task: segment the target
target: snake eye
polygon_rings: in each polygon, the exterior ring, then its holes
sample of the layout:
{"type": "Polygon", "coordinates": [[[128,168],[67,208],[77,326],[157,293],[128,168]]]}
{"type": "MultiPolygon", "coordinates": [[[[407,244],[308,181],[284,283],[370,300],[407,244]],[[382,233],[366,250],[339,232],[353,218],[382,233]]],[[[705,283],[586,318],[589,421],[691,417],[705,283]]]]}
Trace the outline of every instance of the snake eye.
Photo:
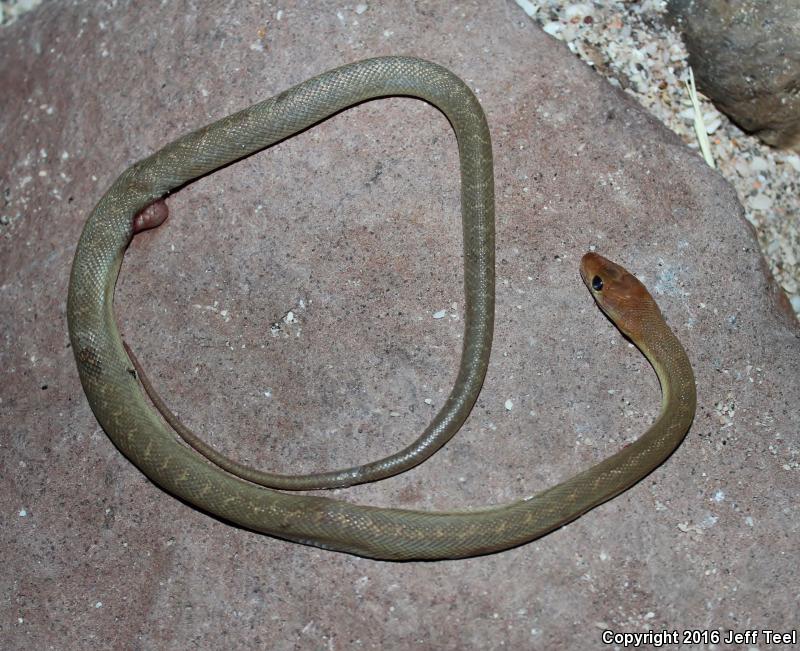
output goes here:
{"type": "Polygon", "coordinates": [[[603,288],[603,281],[601,277],[597,275],[595,275],[592,280],[591,284],[593,289],[598,292],[602,290],[603,288]]]}

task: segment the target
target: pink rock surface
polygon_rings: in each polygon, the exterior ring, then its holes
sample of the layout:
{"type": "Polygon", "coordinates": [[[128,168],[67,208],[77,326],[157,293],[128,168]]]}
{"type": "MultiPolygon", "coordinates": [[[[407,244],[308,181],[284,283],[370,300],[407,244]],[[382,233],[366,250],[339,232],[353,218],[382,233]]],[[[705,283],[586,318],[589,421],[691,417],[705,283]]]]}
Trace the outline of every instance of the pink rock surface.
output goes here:
{"type": "MultiPolygon", "coordinates": [[[[598,648],[604,628],[618,631],[790,629],[797,626],[800,330],[768,276],[733,190],[667,130],[533,25],[514,4],[407,2],[362,5],[294,2],[267,9],[255,3],[118,3],[112,7],[63,1],[46,5],[0,33],[2,229],[0,240],[0,308],[5,339],[0,355],[0,461],[2,634],[9,648],[307,649],[410,648],[598,648]],[[398,478],[337,493],[361,503],[435,509],[472,508],[528,496],[606,457],[647,428],[659,409],[658,382],[648,365],[597,310],[577,274],[578,259],[590,246],[627,267],[647,283],[693,360],[698,382],[698,414],[687,440],[665,465],[620,497],[543,539],[498,555],[456,562],[395,564],[371,561],[271,539],[215,520],[157,489],[111,445],[87,406],[68,343],[64,303],[72,255],[86,215],[119,173],[169,140],[339,64],[386,53],[422,56],[451,68],[477,90],[493,135],[497,197],[497,327],[490,369],[479,402],[463,430],[428,463],[398,478]]],[[[168,199],[171,214],[164,226],[137,236],[125,259],[115,299],[120,326],[172,408],[217,447],[259,467],[299,472],[367,461],[400,447],[421,432],[450,388],[460,352],[463,308],[457,155],[453,133],[437,110],[417,100],[395,98],[363,104],[271,149],[196,182],[168,199]]]]}

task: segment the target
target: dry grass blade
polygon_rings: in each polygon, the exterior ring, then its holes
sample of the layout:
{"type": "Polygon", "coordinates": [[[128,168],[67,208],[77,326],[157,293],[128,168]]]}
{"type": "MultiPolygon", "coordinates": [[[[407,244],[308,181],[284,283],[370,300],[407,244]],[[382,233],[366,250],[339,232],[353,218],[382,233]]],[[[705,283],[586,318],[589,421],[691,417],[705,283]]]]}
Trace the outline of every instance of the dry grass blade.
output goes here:
{"type": "Polygon", "coordinates": [[[692,69],[688,66],[688,80],[686,83],[687,88],[694,112],[694,128],[703,158],[710,167],[716,168],[715,161],[711,152],[710,142],[708,138],[706,127],[703,118],[702,111],[697,93],[692,69]]]}

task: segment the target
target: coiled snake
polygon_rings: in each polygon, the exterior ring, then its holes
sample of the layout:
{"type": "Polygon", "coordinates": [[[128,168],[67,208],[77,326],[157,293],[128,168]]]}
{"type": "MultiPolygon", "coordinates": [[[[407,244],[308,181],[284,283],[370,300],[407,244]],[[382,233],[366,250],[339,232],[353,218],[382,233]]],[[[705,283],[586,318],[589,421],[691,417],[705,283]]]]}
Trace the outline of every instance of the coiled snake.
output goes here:
{"type": "Polygon", "coordinates": [[[660,415],[642,437],[600,463],[539,494],[505,505],[460,512],[431,512],[369,507],[323,497],[282,493],[248,481],[217,467],[183,444],[147,402],[117,328],[113,311],[113,292],[124,252],[135,231],[162,223],[167,213],[162,197],[186,183],[292,135],[358,102],[386,96],[401,95],[422,98],[444,112],[456,134],[459,148],[464,252],[465,336],[458,375],[449,399],[419,439],[402,451],[366,466],[296,478],[257,472],[262,484],[291,488],[344,486],[396,474],[426,459],[455,434],[471,410],[484,379],[492,341],[494,310],[494,198],[491,142],[484,114],[475,96],[460,79],[439,65],[409,57],[385,57],[361,61],[326,72],[274,97],[186,135],[127,169],[104,195],[87,220],[75,254],[70,280],[67,311],[70,336],[83,388],[98,421],[118,448],[151,480],[169,492],[206,511],[247,528],[292,541],[380,559],[433,559],[466,557],[497,551],[528,542],[570,521],[635,484],[664,461],[684,438],[694,416],[696,397],[692,369],[683,348],[664,321],[658,307],[642,284],[624,269],[591,252],[581,261],[581,275],[600,307],[649,359],[659,378],[663,395],[660,415]]]}

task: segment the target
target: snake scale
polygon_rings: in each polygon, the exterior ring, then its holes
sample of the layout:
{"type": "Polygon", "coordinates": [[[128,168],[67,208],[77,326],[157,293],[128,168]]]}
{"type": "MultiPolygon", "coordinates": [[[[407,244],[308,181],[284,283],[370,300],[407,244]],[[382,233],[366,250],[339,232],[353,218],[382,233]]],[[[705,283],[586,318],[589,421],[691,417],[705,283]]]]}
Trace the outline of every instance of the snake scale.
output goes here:
{"type": "Polygon", "coordinates": [[[82,385],[95,416],[115,445],[150,479],[165,490],[220,518],[274,537],[373,558],[397,560],[458,558],[490,553],[526,543],[570,521],[635,484],[663,462],[683,439],[694,417],[696,398],[692,369],[684,349],[664,321],[656,304],[642,284],[624,269],[592,252],[581,261],[581,276],[600,307],[644,353],[656,371],[662,387],[662,408],[653,425],[636,441],[596,465],[536,495],[509,504],[465,511],[437,512],[371,507],[325,497],[284,493],[249,482],[215,466],[182,443],[148,403],[118,331],[113,310],[114,289],[124,252],[136,231],[159,224],[167,216],[162,197],[197,178],[299,132],[356,103],[387,96],[413,96],[429,102],[445,115],[455,131],[459,150],[464,253],[465,333],[459,372],[449,399],[419,439],[398,453],[361,467],[317,475],[290,488],[347,485],[395,474],[424,460],[454,435],[471,410],[483,382],[491,347],[494,313],[494,197],[491,141],[486,120],[476,97],[460,79],[442,66],[411,57],[378,57],[343,66],[306,81],[282,93],[186,135],[125,170],[104,195],[86,221],[74,258],[69,285],[67,312],[70,337],[82,385]]]}

